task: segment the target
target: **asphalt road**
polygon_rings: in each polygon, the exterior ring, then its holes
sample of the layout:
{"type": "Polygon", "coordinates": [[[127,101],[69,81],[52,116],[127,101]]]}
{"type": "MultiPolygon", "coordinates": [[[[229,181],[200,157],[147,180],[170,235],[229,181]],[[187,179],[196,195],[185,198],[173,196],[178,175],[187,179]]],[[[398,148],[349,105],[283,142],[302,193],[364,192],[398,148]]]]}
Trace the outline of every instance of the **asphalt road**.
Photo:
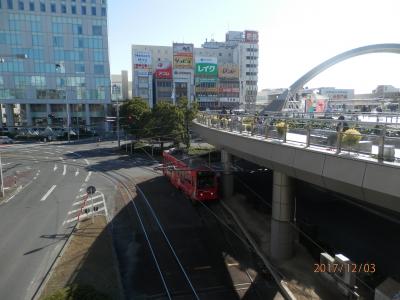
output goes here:
{"type": "Polygon", "coordinates": [[[95,173],[91,168],[98,163],[98,158],[92,154],[99,147],[115,146],[111,143],[93,144],[19,144],[3,146],[0,148],[4,170],[5,178],[15,177],[19,187],[17,195],[10,197],[6,197],[0,205],[0,267],[1,271],[0,284],[0,298],[12,300],[31,299],[43,278],[50,267],[76,222],[76,215],[87,186],[94,185],[98,188],[94,198],[100,213],[106,213],[106,198],[110,203],[116,189],[109,181],[95,173]]]}

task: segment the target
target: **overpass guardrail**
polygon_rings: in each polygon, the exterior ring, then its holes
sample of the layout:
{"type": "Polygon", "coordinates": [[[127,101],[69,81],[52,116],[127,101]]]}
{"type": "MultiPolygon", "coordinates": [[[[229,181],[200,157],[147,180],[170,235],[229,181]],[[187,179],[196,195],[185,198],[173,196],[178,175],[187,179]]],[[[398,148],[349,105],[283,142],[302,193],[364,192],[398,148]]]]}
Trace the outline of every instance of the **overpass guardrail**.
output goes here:
{"type": "Polygon", "coordinates": [[[372,160],[380,162],[391,163],[396,166],[400,166],[400,114],[372,113],[347,113],[343,114],[335,113],[299,113],[295,112],[277,113],[268,113],[264,116],[247,114],[245,115],[225,114],[213,112],[199,112],[194,122],[215,129],[256,138],[262,138],[268,141],[272,141],[294,146],[307,148],[319,151],[327,151],[335,155],[350,155],[353,159],[372,160]]]}

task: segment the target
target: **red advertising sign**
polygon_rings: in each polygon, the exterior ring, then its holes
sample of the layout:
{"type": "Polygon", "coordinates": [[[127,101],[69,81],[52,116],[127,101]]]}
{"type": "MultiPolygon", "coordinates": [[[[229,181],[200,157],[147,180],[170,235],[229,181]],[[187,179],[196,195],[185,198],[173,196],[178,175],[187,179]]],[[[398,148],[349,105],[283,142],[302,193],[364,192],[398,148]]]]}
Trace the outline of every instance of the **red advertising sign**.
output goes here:
{"type": "Polygon", "coordinates": [[[172,79],[172,66],[170,62],[169,61],[165,61],[163,62],[159,62],[156,67],[155,77],[159,79],[172,79]]]}

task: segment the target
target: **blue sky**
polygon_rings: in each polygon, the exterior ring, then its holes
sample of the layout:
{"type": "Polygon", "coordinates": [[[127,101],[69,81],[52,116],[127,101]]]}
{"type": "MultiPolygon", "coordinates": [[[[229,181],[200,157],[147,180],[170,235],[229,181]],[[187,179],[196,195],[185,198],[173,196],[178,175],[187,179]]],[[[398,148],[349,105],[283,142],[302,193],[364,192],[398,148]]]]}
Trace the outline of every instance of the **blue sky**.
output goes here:
{"type": "MultiPolygon", "coordinates": [[[[260,42],[259,65],[259,89],[267,88],[288,87],[302,75],[321,62],[335,55],[359,46],[381,43],[400,43],[400,1],[395,0],[212,0],[195,1],[191,0],[109,0],[109,42],[111,71],[114,75],[124,69],[131,73],[131,58],[130,49],[132,44],[170,45],[174,42],[192,42],[199,48],[206,38],[223,41],[227,30],[258,30],[260,42]]],[[[355,88],[357,92],[369,92],[379,84],[391,84],[400,88],[400,54],[370,54],[345,61],[323,72],[306,85],[310,87],[327,86],[335,86],[339,88],[355,88]]]]}

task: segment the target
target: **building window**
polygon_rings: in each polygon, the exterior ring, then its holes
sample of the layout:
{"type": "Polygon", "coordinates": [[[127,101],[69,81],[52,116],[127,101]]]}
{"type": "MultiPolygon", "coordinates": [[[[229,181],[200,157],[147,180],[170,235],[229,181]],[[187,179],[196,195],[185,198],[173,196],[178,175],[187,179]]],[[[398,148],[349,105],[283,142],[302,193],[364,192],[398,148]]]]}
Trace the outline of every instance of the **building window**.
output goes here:
{"type": "Polygon", "coordinates": [[[46,9],[45,5],[44,0],[41,0],[40,3],[40,10],[41,12],[45,12],[46,10],[46,9]]]}
{"type": "Polygon", "coordinates": [[[32,45],[35,46],[43,46],[43,36],[40,34],[33,34],[32,37],[32,45]]]}
{"type": "Polygon", "coordinates": [[[50,5],[51,11],[52,13],[56,13],[56,4],[55,3],[51,3],[50,5]]]}
{"type": "Polygon", "coordinates": [[[63,47],[64,45],[63,41],[63,37],[61,36],[53,36],[53,46],[56,47],[63,47]]]}
{"type": "Polygon", "coordinates": [[[75,72],[78,73],[84,73],[85,71],[85,65],[83,64],[75,64],[75,72]]]}
{"type": "Polygon", "coordinates": [[[20,0],[18,3],[18,6],[19,10],[24,10],[24,2],[20,0]]]}
{"type": "Polygon", "coordinates": [[[96,4],[96,0],[91,0],[92,5],[93,4],[96,4]]]}
{"type": "Polygon", "coordinates": [[[86,15],[87,13],[86,6],[82,6],[81,9],[81,13],[82,15],[86,15]]]}
{"type": "Polygon", "coordinates": [[[94,53],[93,57],[94,55],[94,61],[104,61],[104,57],[103,52],[102,50],[94,50],[93,55],[94,53]]]}
{"type": "Polygon", "coordinates": [[[107,14],[106,9],[107,8],[103,7],[101,9],[101,16],[106,16],[107,14]]]}
{"type": "Polygon", "coordinates": [[[104,65],[96,65],[95,63],[94,68],[94,74],[104,74],[104,65]]]}
{"type": "Polygon", "coordinates": [[[71,5],[71,12],[72,14],[76,14],[76,6],[75,5],[71,5]]]}
{"type": "Polygon", "coordinates": [[[30,0],[29,5],[29,7],[30,11],[34,11],[35,9],[35,7],[34,0],[30,0]]]}
{"type": "Polygon", "coordinates": [[[67,14],[67,10],[66,5],[67,4],[63,3],[61,5],[61,12],[65,14],[66,12],[67,14]]]}
{"type": "Polygon", "coordinates": [[[92,34],[95,36],[101,36],[102,34],[102,26],[100,25],[93,25],[92,28],[92,34]]]}
{"type": "Polygon", "coordinates": [[[96,8],[97,7],[93,6],[91,8],[91,14],[94,16],[96,16],[96,8]]]}
{"type": "Polygon", "coordinates": [[[73,33],[75,34],[82,35],[83,33],[83,29],[81,24],[73,24],[73,33]]]}
{"type": "Polygon", "coordinates": [[[13,0],[7,0],[7,8],[9,9],[13,9],[13,0]]]}

